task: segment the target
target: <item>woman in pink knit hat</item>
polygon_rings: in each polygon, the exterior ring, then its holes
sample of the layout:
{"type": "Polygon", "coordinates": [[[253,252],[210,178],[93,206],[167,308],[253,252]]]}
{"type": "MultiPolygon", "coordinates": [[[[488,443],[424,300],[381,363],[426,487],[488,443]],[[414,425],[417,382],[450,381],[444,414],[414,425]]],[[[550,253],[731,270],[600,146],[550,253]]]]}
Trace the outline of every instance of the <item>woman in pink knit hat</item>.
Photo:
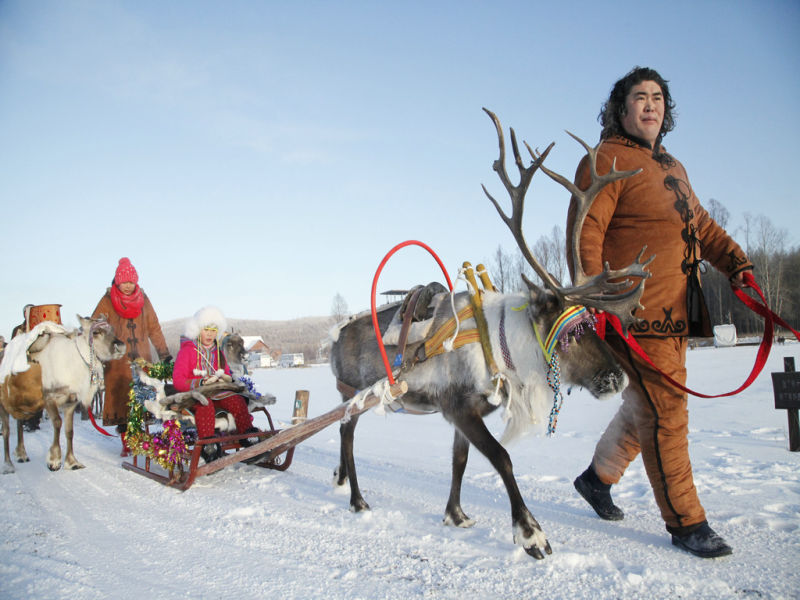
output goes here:
{"type": "Polygon", "coordinates": [[[95,318],[102,314],[106,315],[117,336],[126,343],[127,351],[123,358],[105,364],[105,394],[103,410],[103,425],[116,425],[122,439],[122,456],[127,456],[129,452],[125,442],[128,414],[128,393],[130,388],[131,376],[130,361],[140,357],[152,363],[151,341],[161,361],[172,361],[156,314],[147,296],[138,284],[138,273],[127,257],[123,257],[119,261],[112,283],[94,310],[92,317],[95,318]]]}

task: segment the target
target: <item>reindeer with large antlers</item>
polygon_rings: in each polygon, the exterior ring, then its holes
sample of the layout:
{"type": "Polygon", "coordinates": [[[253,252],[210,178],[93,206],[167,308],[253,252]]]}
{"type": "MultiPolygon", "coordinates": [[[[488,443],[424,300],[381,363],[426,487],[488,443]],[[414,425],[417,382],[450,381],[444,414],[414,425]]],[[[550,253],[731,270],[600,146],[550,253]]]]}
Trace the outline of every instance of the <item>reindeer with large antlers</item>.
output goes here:
{"type": "MultiPolygon", "coordinates": [[[[461,507],[461,487],[471,443],[490,460],[505,484],[511,507],[513,540],[538,560],[553,551],[540,526],[526,506],[514,476],[508,452],[486,427],[483,418],[503,404],[509,418],[503,442],[517,435],[533,425],[547,421],[555,393],[546,380],[549,364],[558,359],[562,384],[582,386],[599,398],[615,396],[627,385],[627,377],[605,345],[590,328],[592,316],[585,310],[571,311],[577,320],[561,330],[561,348],[549,351],[536,340],[545,336],[568,308],[577,305],[610,311],[630,324],[648,274],[639,256],[628,269],[605,271],[589,279],[577,263],[575,286],[565,288],[536,261],[523,237],[522,222],[525,193],[538,168],[566,187],[581,203],[576,225],[579,229],[595,195],[606,183],[636,174],[614,170],[600,177],[594,169],[594,150],[581,141],[592,160],[592,183],[586,191],[576,189],[569,181],[541,166],[553,143],[540,155],[526,145],[533,161],[524,167],[512,128],[511,137],[514,156],[521,178],[516,186],[511,183],[505,167],[505,144],[501,124],[492,112],[484,109],[494,122],[501,152],[493,167],[511,197],[512,213],[509,218],[494,198],[483,188],[512,233],[528,263],[545,283],[545,290],[526,279],[529,291],[518,295],[483,291],[482,304],[495,369],[490,369],[480,344],[469,344],[426,358],[419,346],[410,345],[405,354],[417,357],[395,375],[408,384],[408,392],[401,398],[402,408],[410,412],[439,412],[455,427],[450,495],[445,508],[444,523],[465,528],[474,524],[461,507]],[[640,278],[635,285],[628,277],[640,278]]],[[[331,365],[345,400],[358,390],[366,389],[386,375],[369,315],[362,315],[339,328],[332,346],[331,365]]],[[[341,455],[335,483],[341,486],[350,480],[350,507],[355,513],[369,508],[359,489],[353,453],[354,430],[358,421],[357,415],[341,425],[341,455]]],[[[432,310],[430,331],[437,331],[453,316],[449,299],[432,310]]],[[[379,327],[383,335],[398,310],[397,304],[385,307],[378,312],[379,327]]],[[[463,292],[453,296],[454,310],[459,312],[470,304],[469,293],[463,292]]],[[[473,316],[460,324],[463,329],[472,326],[473,316]]],[[[580,257],[576,248],[572,256],[580,257]]]]}

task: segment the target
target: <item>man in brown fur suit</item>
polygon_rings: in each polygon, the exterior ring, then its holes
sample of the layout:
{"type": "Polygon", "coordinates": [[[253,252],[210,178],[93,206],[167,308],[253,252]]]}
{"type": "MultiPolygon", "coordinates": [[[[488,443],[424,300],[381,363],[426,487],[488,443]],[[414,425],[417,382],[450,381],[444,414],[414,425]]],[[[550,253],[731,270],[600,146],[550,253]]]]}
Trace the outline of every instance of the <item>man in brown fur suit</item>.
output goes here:
{"type": "MultiPolygon", "coordinates": [[[[674,127],[673,104],[666,81],[655,70],[637,67],[616,83],[598,118],[603,126],[597,161],[597,173],[608,173],[615,158],[617,170],[643,169],[640,174],[608,184],[595,198],[580,235],[581,260],[587,275],[599,274],[606,260],[613,270],[632,263],[643,246],[655,256],[641,301],[645,308],[637,312],[640,321],[631,329],[640,345],[660,369],[685,386],[685,364],[688,336],[711,336],[710,324],[699,283],[699,263],[704,259],[741,286],[743,272],[753,267],[741,249],[702,207],[693,192],[683,166],[661,146],[662,137],[674,127]]],[[[709,525],[694,485],[688,447],[688,395],[670,384],[629,349],[623,339],[611,331],[607,340],[631,379],[622,395],[623,403],[598,443],[590,467],[573,482],[576,488],[603,520],[622,520],[623,512],[611,500],[610,487],[619,481],[628,466],[640,453],[656,500],[674,545],[703,558],[729,555],[733,550],[709,525]]],[[[588,159],[584,157],[576,173],[576,184],[584,190],[590,180],[588,159]]],[[[575,206],[574,198],[568,215],[567,232],[571,232],[575,206]]]]}

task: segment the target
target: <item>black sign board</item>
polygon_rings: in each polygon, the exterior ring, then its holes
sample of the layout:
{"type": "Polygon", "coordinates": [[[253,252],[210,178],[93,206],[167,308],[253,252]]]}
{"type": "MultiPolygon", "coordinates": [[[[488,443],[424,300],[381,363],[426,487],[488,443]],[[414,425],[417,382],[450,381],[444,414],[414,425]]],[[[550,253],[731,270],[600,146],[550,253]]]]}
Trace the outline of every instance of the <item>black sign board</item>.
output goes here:
{"type": "Polygon", "coordinates": [[[772,377],[775,405],[775,409],[800,409],[800,372],[772,372],[772,377]]]}

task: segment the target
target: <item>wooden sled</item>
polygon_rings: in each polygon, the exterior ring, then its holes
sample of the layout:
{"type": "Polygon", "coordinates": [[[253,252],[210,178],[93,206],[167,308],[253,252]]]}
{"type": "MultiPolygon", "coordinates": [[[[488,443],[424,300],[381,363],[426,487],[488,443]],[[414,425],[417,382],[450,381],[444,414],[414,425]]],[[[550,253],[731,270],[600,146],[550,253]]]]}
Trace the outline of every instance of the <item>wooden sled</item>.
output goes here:
{"type": "MultiPolygon", "coordinates": [[[[270,430],[245,434],[223,435],[196,441],[191,449],[187,469],[182,462],[171,472],[165,470],[156,462],[149,458],[133,455],[131,461],[122,463],[121,467],[185,492],[199,476],[209,475],[235,463],[243,462],[260,467],[284,471],[291,465],[295,448],[298,444],[348,415],[353,416],[360,414],[378,405],[382,399],[371,393],[367,393],[361,404],[343,403],[324,414],[284,429],[275,429],[269,412],[263,407],[256,408],[266,414],[270,430]],[[209,463],[199,464],[203,446],[219,442],[224,450],[233,452],[209,463]],[[243,447],[240,443],[241,439],[260,437],[260,441],[248,447],[243,447]]],[[[390,386],[389,393],[396,399],[407,391],[407,383],[398,382],[390,386]]]]}

